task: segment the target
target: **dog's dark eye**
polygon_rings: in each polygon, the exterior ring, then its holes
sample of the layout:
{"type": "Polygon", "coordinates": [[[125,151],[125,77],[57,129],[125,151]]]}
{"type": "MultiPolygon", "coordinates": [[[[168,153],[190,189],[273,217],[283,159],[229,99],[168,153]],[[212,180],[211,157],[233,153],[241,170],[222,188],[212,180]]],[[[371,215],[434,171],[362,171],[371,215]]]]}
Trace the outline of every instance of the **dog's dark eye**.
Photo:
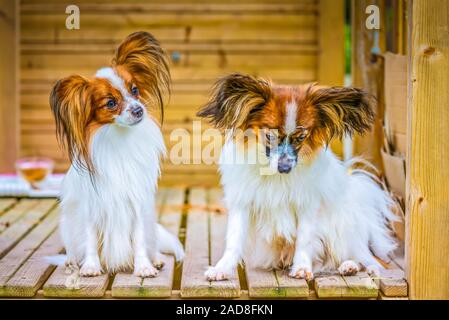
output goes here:
{"type": "Polygon", "coordinates": [[[107,108],[111,109],[115,108],[117,104],[115,100],[114,99],[110,99],[109,101],[108,99],[107,105],[106,103],[107,108]]]}
{"type": "Polygon", "coordinates": [[[307,136],[307,134],[305,133],[303,133],[298,136],[294,138],[293,137],[293,142],[296,143],[300,143],[304,141],[307,136]]]}
{"type": "Polygon", "coordinates": [[[277,136],[273,133],[270,132],[266,134],[266,141],[268,144],[272,144],[276,142],[277,140],[277,136]]]}
{"type": "Polygon", "coordinates": [[[132,86],[131,91],[132,95],[137,96],[139,95],[139,91],[137,87],[136,86],[132,86]]]}

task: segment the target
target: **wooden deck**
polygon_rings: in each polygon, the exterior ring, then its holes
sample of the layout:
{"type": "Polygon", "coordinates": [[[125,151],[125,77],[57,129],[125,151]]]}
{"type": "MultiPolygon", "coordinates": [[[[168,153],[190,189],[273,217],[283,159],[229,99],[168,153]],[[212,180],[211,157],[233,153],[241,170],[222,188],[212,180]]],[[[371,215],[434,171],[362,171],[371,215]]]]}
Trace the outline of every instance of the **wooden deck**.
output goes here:
{"type": "Polygon", "coordinates": [[[185,245],[186,255],[183,264],[176,264],[172,256],[165,256],[165,266],[158,277],[143,280],[128,273],[121,273],[90,278],[79,277],[77,270],[68,274],[65,267],[55,267],[48,264],[43,257],[64,252],[57,230],[58,220],[58,205],[56,199],[0,199],[0,297],[53,298],[219,298],[278,298],[301,299],[351,298],[366,299],[407,299],[407,287],[400,260],[393,261],[379,279],[373,279],[363,273],[349,277],[343,277],[336,274],[322,274],[310,282],[289,278],[285,271],[267,271],[238,269],[238,276],[228,281],[208,282],[203,275],[208,265],[216,263],[224,250],[226,223],[226,214],[220,203],[221,189],[186,188],[161,188],[157,197],[159,220],[173,233],[178,235],[185,245]]]}

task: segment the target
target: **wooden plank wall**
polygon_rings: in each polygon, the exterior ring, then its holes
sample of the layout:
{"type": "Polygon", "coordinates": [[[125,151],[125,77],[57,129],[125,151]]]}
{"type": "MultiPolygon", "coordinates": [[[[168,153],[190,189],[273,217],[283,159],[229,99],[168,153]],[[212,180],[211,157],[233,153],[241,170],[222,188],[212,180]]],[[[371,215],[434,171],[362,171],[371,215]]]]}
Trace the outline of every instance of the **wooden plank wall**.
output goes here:
{"type": "MultiPolygon", "coordinates": [[[[41,0],[22,0],[20,11],[21,24],[20,121],[20,155],[46,155],[57,159],[56,171],[63,171],[68,167],[66,159],[57,146],[54,130],[54,122],[48,106],[48,95],[52,85],[58,78],[76,73],[88,76],[93,74],[98,68],[109,64],[113,50],[126,35],[137,30],[150,31],[158,38],[171,57],[171,67],[173,82],[173,90],[163,127],[165,140],[169,149],[177,140],[170,142],[170,132],[176,128],[184,128],[191,132],[195,113],[206,100],[210,87],[217,77],[232,71],[239,71],[269,78],[276,82],[296,84],[317,81],[319,59],[324,60],[326,56],[319,56],[319,12],[320,4],[318,0],[285,0],[280,4],[274,0],[260,0],[230,1],[220,0],[206,1],[180,0],[132,1],[118,0],[98,1],[94,4],[87,0],[77,0],[81,13],[80,30],[65,30],[65,8],[71,1],[41,0]]],[[[215,165],[175,165],[166,163],[163,172],[162,184],[178,184],[185,181],[191,184],[217,184],[218,178],[215,165]]],[[[333,10],[329,3],[325,10],[333,10]]]]}
{"type": "Polygon", "coordinates": [[[18,106],[18,69],[19,65],[18,58],[18,50],[19,28],[18,1],[14,0],[0,0],[0,36],[2,48],[0,51],[0,173],[14,171],[14,162],[18,155],[19,137],[19,108],[13,106],[18,106]]]}

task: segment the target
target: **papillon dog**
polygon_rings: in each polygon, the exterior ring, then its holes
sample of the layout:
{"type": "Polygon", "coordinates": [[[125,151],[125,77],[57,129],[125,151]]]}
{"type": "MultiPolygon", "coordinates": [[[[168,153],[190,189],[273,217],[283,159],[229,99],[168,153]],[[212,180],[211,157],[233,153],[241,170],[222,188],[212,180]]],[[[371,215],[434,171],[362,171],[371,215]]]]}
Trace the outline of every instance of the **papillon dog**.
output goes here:
{"type": "Polygon", "coordinates": [[[363,267],[371,274],[378,274],[381,266],[376,257],[388,260],[388,254],[397,246],[388,221],[395,220],[392,210],[393,202],[387,192],[383,190],[367,170],[352,168],[353,161],[342,163],[327,146],[333,138],[367,131],[375,120],[372,105],[373,98],[361,89],[344,87],[323,87],[315,85],[286,86],[274,85],[268,81],[241,74],[231,74],[218,81],[207,104],[198,112],[198,116],[208,118],[216,128],[226,129],[226,140],[220,156],[221,183],[224,189],[224,203],[228,211],[228,221],[225,252],[217,264],[206,271],[205,275],[210,281],[228,279],[235,271],[237,266],[243,259],[246,265],[259,268],[290,268],[289,275],[294,278],[310,280],[317,272],[338,270],[341,275],[353,275],[363,267]],[[237,163],[234,157],[253,151],[262,159],[253,163],[237,163]],[[236,131],[253,131],[257,140],[235,139],[236,131]]]}
{"type": "Polygon", "coordinates": [[[137,32],[128,36],[117,48],[111,66],[99,69],[92,80],[75,74],[57,81],[50,95],[50,106],[55,118],[57,137],[68,152],[71,164],[62,186],[60,231],[66,251],[66,265],[79,268],[80,276],[96,276],[106,271],[133,270],[138,277],[155,277],[162,266],[160,252],[172,253],[178,260],[183,258],[183,248],[178,239],[158,224],[155,209],[155,196],[160,169],[160,158],[166,152],[159,124],[149,113],[148,108],[157,106],[163,115],[164,94],[169,93],[170,78],[167,59],[158,41],[148,32],[137,32]]]}

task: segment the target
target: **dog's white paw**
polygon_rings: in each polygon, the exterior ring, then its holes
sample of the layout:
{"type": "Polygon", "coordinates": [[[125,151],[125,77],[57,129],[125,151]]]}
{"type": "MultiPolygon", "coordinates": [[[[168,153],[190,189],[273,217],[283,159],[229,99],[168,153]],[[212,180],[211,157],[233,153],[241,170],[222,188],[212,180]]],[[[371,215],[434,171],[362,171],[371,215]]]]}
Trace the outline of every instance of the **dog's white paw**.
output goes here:
{"type": "Polygon", "coordinates": [[[357,274],[358,271],[360,271],[359,265],[355,262],[351,260],[346,260],[339,266],[338,271],[341,275],[346,276],[352,276],[356,274],[357,274]]]}
{"type": "Polygon", "coordinates": [[[75,260],[69,259],[67,259],[67,260],[64,265],[65,265],[65,274],[69,275],[78,270],[79,270],[78,264],[77,264],[75,260]]]}
{"type": "Polygon", "coordinates": [[[289,274],[290,277],[298,279],[304,279],[308,281],[313,279],[314,277],[313,273],[310,267],[304,266],[293,266],[290,271],[289,274]]]}
{"type": "Polygon", "coordinates": [[[148,262],[149,263],[144,263],[136,265],[134,268],[134,275],[143,278],[151,277],[155,277],[157,276],[159,272],[152,264],[148,262]]]}
{"type": "Polygon", "coordinates": [[[212,281],[220,281],[229,279],[231,272],[223,270],[217,267],[209,267],[207,271],[205,273],[207,280],[212,281]]]}
{"type": "Polygon", "coordinates": [[[152,263],[155,268],[159,270],[161,270],[164,266],[165,264],[162,259],[160,254],[157,254],[155,258],[153,260],[152,258],[152,263]]]}
{"type": "Polygon", "coordinates": [[[366,267],[366,272],[367,272],[369,276],[377,278],[380,277],[380,267],[377,265],[370,265],[366,267]]]}
{"type": "Polygon", "coordinates": [[[85,261],[87,262],[84,262],[80,269],[79,273],[81,276],[88,277],[93,277],[101,275],[103,272],[103,271],[100,264],[97,262],[89,261],[85,261]]]}

